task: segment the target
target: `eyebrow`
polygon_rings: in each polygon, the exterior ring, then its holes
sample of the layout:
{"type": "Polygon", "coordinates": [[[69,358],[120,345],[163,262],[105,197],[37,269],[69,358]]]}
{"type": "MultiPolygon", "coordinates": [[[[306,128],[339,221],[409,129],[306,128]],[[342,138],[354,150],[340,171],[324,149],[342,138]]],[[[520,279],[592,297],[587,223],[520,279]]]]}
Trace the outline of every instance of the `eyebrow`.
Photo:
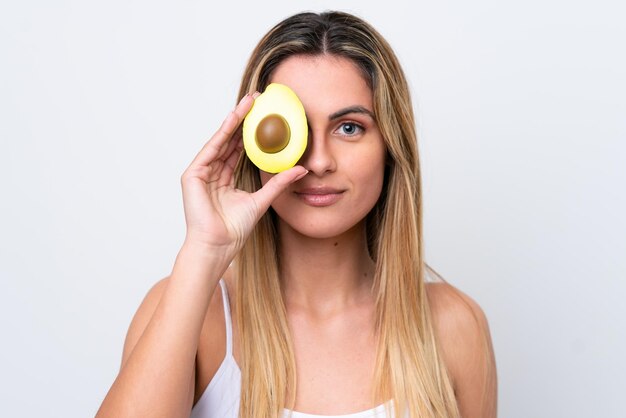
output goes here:
{"type": "Polygon", "coordinates": [[[331,121],[351,113],[357,113],[369,115],[374,121],[375,119],[373,112],[364,107],[359,105],[354,106],[350,106],[333,113],[329,116],[329,120],[331,121]]]}

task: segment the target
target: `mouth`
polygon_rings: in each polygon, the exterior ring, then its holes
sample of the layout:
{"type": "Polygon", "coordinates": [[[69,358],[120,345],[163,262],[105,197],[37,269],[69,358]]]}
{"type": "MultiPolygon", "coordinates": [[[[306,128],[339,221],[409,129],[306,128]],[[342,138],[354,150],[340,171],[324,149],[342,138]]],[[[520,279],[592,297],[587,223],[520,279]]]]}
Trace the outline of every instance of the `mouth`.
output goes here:
{"type": "Polygon", "coordinates": [[[343,196],[344,190],[342,190],[326,187],[314,187],[310,188],[306,188],[300,189],[294,192],[297,197],[305,203],[311,206],[320,207],[329,206],[340,200],[343,196]]]}

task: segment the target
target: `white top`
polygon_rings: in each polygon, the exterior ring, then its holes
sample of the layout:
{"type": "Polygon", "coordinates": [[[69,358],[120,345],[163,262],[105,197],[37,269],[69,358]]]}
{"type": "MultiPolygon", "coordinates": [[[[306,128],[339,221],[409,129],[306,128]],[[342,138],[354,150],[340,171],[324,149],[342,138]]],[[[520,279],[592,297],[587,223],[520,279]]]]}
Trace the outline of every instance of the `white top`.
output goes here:
{"type": "MultiPolygon", "coordinates": [[[[232,323],[228,293],[224,280],[219,280],[223,298],[226,332],[226,352],[225,357],[213,378],[192,410],[190,418],[237,418],[239,410],[241,379],[241,372],[233,356],[232,347],[232,323]]],[[[362,418],[385,417],[385,407],[383,403],[375,408],[360,412],[344,415],[315,415],[292,411],[285,409],[283,416],[287,418],[362,418]]]]}

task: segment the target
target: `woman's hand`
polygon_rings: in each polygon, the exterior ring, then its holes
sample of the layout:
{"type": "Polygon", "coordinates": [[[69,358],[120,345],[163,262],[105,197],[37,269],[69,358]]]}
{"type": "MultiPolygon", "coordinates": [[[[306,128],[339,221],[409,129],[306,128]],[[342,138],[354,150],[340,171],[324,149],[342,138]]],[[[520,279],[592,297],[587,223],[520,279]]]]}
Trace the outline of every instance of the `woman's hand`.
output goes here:
{"type": "Polygon", "coordinates": [[[291,183],[303,177],[308,171],[302,167],[297,166],[274,176],[268,183],[255,193],[249,193],[235,189],[233,172],[243,149],[243,143],[239,126],[250,109],[258,93],[253,96],[246,95],[224,121],[219,129],[205,145],[185,171],[181,179],[187,230],[185,244],[198,244],[213,249],[227,251],[229,256],[233,256],[242,246],[261,216],[265,213],[274,199],[291,183]]]}

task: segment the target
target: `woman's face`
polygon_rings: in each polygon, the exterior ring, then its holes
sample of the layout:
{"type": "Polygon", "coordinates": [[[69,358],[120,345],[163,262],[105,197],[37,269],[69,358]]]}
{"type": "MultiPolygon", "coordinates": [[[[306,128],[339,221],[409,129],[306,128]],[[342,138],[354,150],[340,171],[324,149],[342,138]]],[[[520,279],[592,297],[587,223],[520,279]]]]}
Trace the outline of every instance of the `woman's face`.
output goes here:
{"type": "MultiPolygon", "coordinates": [[[[309,141],[307,149],[298,163],[310,171],[305,177],[293,184],[273,202],[272,206],[283,224],[304,235],[317,238],[328,238],[340,235],[362,222],[379,198],[383,184],[386,149],[383,139],[373,116],[372,92],[356,66],[348,59],[330,55],[309,56],[297,55],[285,60],[275,69],[270,81],[287,85],[297,94],[304,106],[309,128],[309,141]]],[[[261,180],[263,185],[271,178],[272,174],[261,171],[261,180]]]]}

